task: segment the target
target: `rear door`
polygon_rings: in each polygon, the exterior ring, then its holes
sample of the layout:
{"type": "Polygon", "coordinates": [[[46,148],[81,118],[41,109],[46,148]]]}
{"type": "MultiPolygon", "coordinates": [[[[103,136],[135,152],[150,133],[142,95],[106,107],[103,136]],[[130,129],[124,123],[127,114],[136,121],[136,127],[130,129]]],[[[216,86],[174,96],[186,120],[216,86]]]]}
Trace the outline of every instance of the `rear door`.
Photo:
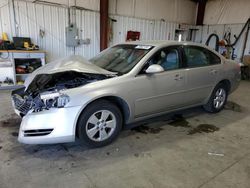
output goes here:
{"type": "Polygon", "coordinates": [[[214,53],[209,50],[202,47],[185,45],[183,48],[187,77],[187,87],[188,89],[186,93],[189,99],[190,106],[191,105],[201,103],[203,103],[205,99],[209,96],[214,87],[217,82],[218,76],[220,73],[221,63],[221,59],[214,53]]]}

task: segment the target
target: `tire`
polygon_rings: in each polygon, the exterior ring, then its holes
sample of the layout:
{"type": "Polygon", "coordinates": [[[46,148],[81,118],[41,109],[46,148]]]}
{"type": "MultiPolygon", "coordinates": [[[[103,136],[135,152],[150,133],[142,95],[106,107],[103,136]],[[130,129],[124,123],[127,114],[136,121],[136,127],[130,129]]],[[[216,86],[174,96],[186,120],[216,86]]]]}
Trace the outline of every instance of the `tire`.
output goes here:
{"type": "Polygon", "coordinates": [[[228,90],[225,84],[221,83],[217,85],[213,91],[207,104],[203,106],[204,110],[210,113],[217,113],[221,111],[224,107],[227,101],[228,95],[228,90]]]}
{"type": "Polygon", "coordinates": [[[78,136],[81,142],[82,143],[91,147],[101,147],[109,144],[115,140],[118,136],[121,130],[123,120],[121,112],[118,107],[114,104],[105,100],[100,100],[90,104],[83,112],[80,116],[78,122],[77,126],[78,136]]]}

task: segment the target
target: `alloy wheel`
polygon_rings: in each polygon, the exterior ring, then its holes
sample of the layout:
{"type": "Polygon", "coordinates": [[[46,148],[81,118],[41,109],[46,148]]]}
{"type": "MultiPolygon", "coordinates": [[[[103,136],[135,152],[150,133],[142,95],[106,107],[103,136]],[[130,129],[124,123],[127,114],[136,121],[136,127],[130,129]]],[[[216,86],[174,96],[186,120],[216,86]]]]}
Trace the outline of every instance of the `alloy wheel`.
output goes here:
{"type": "Polygon", "coordinates": [[[107,110],[100,110],[91,115],[87,122],[86,129],[87,136],[92,140],[95,141],[99,142],[103,141],[107,139],[112,135],[116,128],[116,120],[115,116],[111,111],[107,110]]]}
{"type": "Polygon", "coordinates": [[[221,108],[224,104],[226,100],[226,93],[225,89],[221,88],[220,88],[216,91],[215,96],[213,103],[215,108],[217,109],[221,108]]]}

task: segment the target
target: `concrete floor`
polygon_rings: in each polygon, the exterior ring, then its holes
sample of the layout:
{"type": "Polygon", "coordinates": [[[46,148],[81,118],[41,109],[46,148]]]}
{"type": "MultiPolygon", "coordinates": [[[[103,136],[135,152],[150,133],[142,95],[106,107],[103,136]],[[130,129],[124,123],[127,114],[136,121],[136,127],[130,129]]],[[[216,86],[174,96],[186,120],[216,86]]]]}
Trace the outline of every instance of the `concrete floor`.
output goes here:
{"type": "Polygon", "coordinates": [[[177,118],[171,123],[162,117],[149,124],[152,129],[142,126],[136,130],[124,130],[116,142],[106,147],[97,149],[89,149],[75,143],[44,146],[38,145],[32,146],[19,144],[16,139],[20,121],[13,113],[11,106],[8,92],[0,91],[0,188],[14,188],[18,187],[33,188],[45,187],[50,188],[75,187],[112,187],[116,188],[141,187],[193,188],[220,188],[225,187],[240,188],[247,188],[250,184],[250,100],[250,82],[243,81],[238,90],[230,96],[229,101],[234,102],[229,104],[225,110],[218,114],[208,114],[197,108],[183,112],[184,118],[177,118]],[[194,128],[202,124],[218,131],[211,133],[198,133],[194,128]]]}

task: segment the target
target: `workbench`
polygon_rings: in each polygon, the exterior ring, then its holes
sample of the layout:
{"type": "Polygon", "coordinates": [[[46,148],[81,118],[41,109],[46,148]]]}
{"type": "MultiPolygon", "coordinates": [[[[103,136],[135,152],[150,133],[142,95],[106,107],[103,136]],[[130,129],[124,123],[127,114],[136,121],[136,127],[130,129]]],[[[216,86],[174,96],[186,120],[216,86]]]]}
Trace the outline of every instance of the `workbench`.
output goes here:
{"type": "Polygon", "coordinates": [[[23,50],[0,50],[0,89],[10,89],[17,88],[22,86],[27,76],[30,74],[36,69],[40,67],[45,65],[45,57],[46,55],[44,51],[36,50],[31,51],[23,50]]]}

